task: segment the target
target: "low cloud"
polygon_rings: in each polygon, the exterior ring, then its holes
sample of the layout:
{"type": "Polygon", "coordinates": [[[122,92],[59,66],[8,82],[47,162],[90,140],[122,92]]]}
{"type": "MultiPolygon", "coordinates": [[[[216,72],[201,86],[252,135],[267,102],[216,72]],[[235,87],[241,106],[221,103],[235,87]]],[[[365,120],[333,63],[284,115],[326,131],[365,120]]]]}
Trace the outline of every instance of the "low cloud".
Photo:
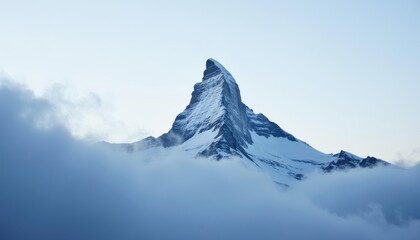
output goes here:
{"type": "Polygon", "coordinates": [[[401,152],[397,153],[396,164],[406,167],[411,167],[419,163],[420,161],[420,147],[416,147],[418,148],[415,148],[411,151],[407,153],[401,152]]]}
{"type": "Polygon", "coordinates": [[[246,169],[235,159],[217,162],[206,159],[190,159],[182,155],[161,157],[147,161],[140,156],[109,152],[74,138],[54,115],[54,109],[47,100],[35,98],[31,92],[13,84],[5,84],[0,90],[0,239],[420,239],[420,209],[418,203],[420,199],[420,188],[416,187],[420,179],[420,170],[418,166],[408,170],[385,168],[339,172],[327,175],[314,175],[286,190],[282,190],[264,174],[246,169]]]}
{"type": "Polygon", "coordinates": [[[81,92],[68,85],[56,84],[45,91],[43,97],[51,103],[54,113],[61,123],[64,124],[69,131],[74,137],[93,140],[94,141],[104,140],[112,142],[131,142],[146,137],[146,133],[131,123],[125,122],[118,118],[111,104],[103,99],[97,94],[93,92],[81,92]]]}

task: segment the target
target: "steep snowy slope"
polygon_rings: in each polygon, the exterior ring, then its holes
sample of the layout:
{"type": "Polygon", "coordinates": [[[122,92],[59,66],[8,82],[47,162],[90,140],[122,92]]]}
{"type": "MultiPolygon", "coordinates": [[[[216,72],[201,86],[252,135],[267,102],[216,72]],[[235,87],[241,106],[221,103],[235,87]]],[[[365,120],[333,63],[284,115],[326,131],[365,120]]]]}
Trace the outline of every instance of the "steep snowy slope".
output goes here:
{"type": "Polygon", "coordinates": [[[189,154],[193,157],[205,157],[219,160],[223,158],[240,157],[247,166],[269,173],[276,182],[287,185],[297,180],[303,179],[307,173],[317,170],[327,172],[337,169],[343,169],[351,167],[368,167],[387,162],[372,158],[363,159],[343,151],[335,155],[322,153],[282,129],[262,114],[256,114],[242,102],[239,89],[232,75],[219,63],[213,59],[207,59],[206,67],[202,81],[194,85],[191,100],[185,110],[177,116],[170,131],[157,138],[149,137],[138,142],[127,144],[113,144],[117,148],[122,148],[129,152],[155,154],[165,152],[181,151],[189,154]]]}

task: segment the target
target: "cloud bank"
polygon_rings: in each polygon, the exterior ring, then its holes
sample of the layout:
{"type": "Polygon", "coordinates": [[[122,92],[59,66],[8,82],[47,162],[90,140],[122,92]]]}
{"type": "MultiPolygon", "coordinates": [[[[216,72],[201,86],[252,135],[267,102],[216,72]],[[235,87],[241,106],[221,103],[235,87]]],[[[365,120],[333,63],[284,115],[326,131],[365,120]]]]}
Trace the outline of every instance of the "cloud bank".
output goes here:
{"type": "Polygon", "coordinates": [[[57,118],[68,130],[71,134],[77,138],[89,139],[93,141],[98,141],[105,140],[111,142],[132,142],[147,136],[145,132],[138,128],[139,126],[130,122],[118,120],[119,114],[114,111],[110,102],[101,98],[98,94],[88,91],[82,92],[69,85],[55,84],[44,92],[43,97],[50,103],[54,113],[57,118]]]}
{"type": "Polygon", "coordinates": [[[181,155],[147,161],[139,156],[108,152],[88,143],[73,138],[54,116],[53,109],[48,101],[35,98],[31,92],[13,84],[5,83],[0,90],[0,239],[420,239],[420,188],[416,187],[420,180],[420,167],[405,170],[388,168],[354,171],[324,175],[314,175],[287,190],[280,190],[266,175],[246,169],[236,159],[217,162],[201,159],[188,159],[181,155]]]}

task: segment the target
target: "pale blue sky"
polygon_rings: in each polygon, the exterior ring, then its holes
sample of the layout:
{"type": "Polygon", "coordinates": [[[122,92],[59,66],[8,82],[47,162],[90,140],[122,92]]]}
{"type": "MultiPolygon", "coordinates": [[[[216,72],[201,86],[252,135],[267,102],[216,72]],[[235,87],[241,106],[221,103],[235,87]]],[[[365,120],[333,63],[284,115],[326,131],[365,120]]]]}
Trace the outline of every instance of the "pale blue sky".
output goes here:
{"type": "Polygon", "coordinates": [[[243,101],[257,112],[263,113],[286,130],[324,152],[337,152],[343,148],[360,156],[372,155],[394,162],[403,158],[412,162],[420,158],[420,1],[217,1],[93,1],[0,1],[0,70],[2,74],[24,83],[41,96],[56,83],[68,86],[67,98],[80,98],[81,92],[94,92],[102,99],[103,105],[113,107],[104,118],[117,124],[110,127],[89,108],[81,107],[77,115],[82,115],[85,109],[90,124],[87,131],[99,132],[109,140],[134,140],[150,135],[159,135],[169,129],[175,117],[187,105],[194,83],[200,81],[207,57],[212,57],[219,61],[234,75],[241,90],[243,101]]]}

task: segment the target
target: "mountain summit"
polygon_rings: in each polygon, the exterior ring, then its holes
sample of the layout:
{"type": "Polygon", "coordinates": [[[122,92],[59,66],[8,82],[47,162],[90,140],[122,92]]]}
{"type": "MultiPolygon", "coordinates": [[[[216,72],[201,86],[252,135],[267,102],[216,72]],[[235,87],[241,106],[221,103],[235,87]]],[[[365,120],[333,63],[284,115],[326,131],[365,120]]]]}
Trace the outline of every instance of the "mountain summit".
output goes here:
{"type": "Polygon", "coordinates": [[[251,158],[245,149],[247,145],[254,144],[250,133],[254,132],[262,136],[288,137],[291,141],[297,141],[294,137],[284,131],[274,123],[270,122],[263,114],[256,114],[244,104],[242,102],[239,88],[231,74],[219,63],[213,59],[207,59],[206,66],[202,82],[195,84],[190,103],[183,112],[177,116],[171,130],[166,134],[162,135],[160,138],[164,146],[172,146],[183,143],[198,134],[208,131],[215,132],[215,136],[212,142],[208,147],[201,150],[199,154],[207,157],[211,156],[217,159],[234,155],[251,158]]]}
{"type": "Polygon", "coordinates": [[[344,169],[352,167],[370,167],[380,164],[387,164],[384,161],[370,157],[366,160],[349,153],[343,151],[338,154],[326,154],[322,153],[285,131],[261,113],[256,114],[242,102],[239,88],[235,80],[226,68],[214,59],[208,59],[201,83],[195,83],[190,102],[184,111],[177,116],[170,130],[166,133],[157,138],[149,137],[138,142],[130,144],[115,144],[130,152],[140,152],[166,149],[187,152],[196,157],[206,157],[219,160],[223,158],[237,157],[243,160],[245,164],[269,173],[276,182],[287,185],[292,181],[304,178],[307,173],[317,169],[327,172],[337,169],[344,169]]]}

